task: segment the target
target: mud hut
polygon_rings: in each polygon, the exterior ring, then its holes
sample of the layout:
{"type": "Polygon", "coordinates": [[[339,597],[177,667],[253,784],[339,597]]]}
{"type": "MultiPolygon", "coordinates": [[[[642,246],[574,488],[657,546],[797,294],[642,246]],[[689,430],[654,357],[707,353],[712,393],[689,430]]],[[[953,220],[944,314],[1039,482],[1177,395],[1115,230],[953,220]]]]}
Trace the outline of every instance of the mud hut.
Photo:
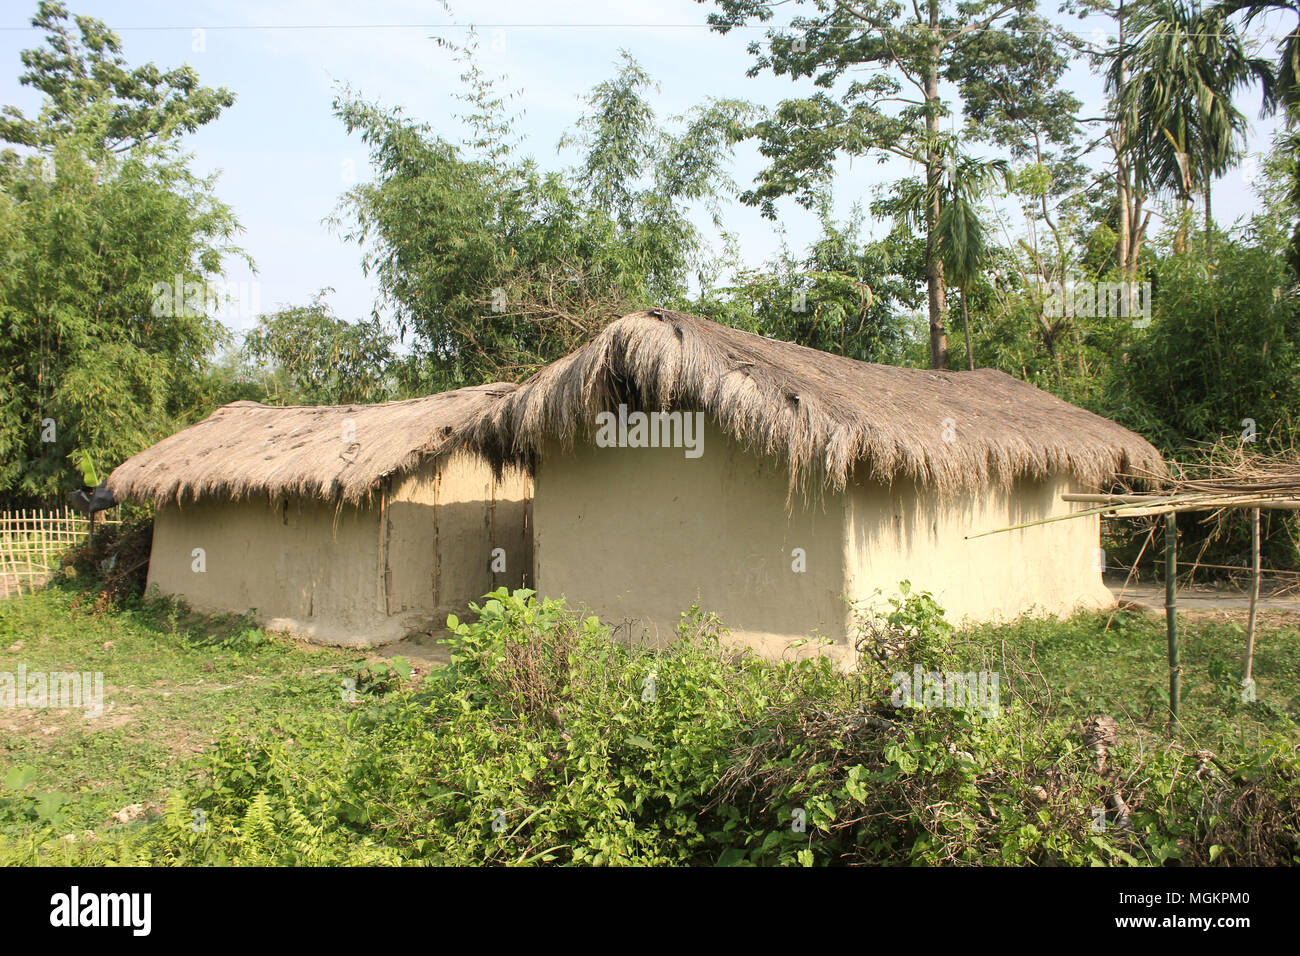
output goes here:
{"type": "Polygon", "coordinates": [[[832,656],[849,653],[859,610],[898,594],[901,582],[933,593],[952,619],[989,620],[1035,611],[1056,614],[1107,604],[1096,515],[975,539],[979,532],[1039,521],[1087,507],[1063,502],[1062,493],[1100,488],[1117,474],[1159,472],[1163,464],[1154,446],[1125,428],[995,370],[933,371],[870,364],[750,334],[687,314],[655,309],[623,316],[579,350],[547,366],[492,406],[468,429],[473,444],[497,465],[533,469],[534,585],[542,594],[564,597],[652,639],[666,639],[692,603],[719,615],[737,640],[769,654],[789,654],[795,641],[821,636],[832,656]]]}
{"type": "Polygon", "coordinates": [[[219,408],[212,416],[154,445],[116,468],[107,482],[117,498],[150,501],[157,507],[148,582],[204,611],[252,611],[264,625],[328,644],[377,645],[442,626],[446,615],[498,586],[521,587],[531,562],[530,480],[523,471],[499,470],[460,448],[454,435],[515,386],[495,384],[461,389],[414,400],[372,405],[274,407],[241,400],[219,408]]]}

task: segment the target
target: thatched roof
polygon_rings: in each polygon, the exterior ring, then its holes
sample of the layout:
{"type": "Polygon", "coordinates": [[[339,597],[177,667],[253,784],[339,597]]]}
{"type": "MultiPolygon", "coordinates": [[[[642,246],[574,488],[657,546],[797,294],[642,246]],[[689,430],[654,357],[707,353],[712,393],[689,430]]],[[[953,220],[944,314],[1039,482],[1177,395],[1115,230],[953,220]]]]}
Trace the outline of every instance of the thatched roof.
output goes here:
{"type": "Polygon", "coordinates": [[[611,323],[583,348],[545,367],[492,407],[473,428],[474,444],[496,463],[529,464],[544,440],[557,439],[564,445],[594,436],[598,411],[615,410],[620,402],[639,410],[700,409],[753,452],[778,455],[790,465],[791,489],[819,486],[842,490],[860,461],[874,478],[887,482],[906,476],[943,493],[1062,471],[1072,472],[1087,485],[1098,486],[1119,473],[1134,475],[1163,472],[1162,458],[1151,444],[1133,432],[996,370],[930,371],[866,363],[755,335],[680,312],[654,310],[632,313],[611,323]]]}
{"type": "Polygon", "coordinates": [[[116,497],[163,502],[210,495],[239,496],[293,494],[356,502],[369,495],[386,476],[406,472],[429,458],[455,451],[459,432],[494,402],[514,390],[515,385],[498,383],[459,389],[413,400],[369,405],[275,407],[242,400],[218,408],[210,417],[171,436],[124,462],[109,475],[108,484],[116,497]]]}

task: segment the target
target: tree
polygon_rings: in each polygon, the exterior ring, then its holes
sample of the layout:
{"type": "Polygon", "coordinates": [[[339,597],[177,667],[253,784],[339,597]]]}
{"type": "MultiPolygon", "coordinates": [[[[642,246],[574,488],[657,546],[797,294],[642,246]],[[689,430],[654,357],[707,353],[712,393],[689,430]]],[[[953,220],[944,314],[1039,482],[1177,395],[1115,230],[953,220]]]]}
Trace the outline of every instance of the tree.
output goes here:
{"type": "MultiPolygon", "coordinates": [[[[1115,269],[1126,290],[1125,297],[1128,302],[1128,290],[1137,279],[1142,252],[1152,212],[1145,206],[1148,198],[1145,184],[1138,180],[1128,145],[1132,137],[1129,112],[1118,107],[1112,91],[1108,108],[1108,125],[1107,136],[1114,159],[1115,196],[1112,209],[1115,229],[1114,258],[1115,269]]],[[[1091,50],[1091,57],[1094,67],[1110,65],[1116,87],[1124,87],[1128,84],[1129,66],[1127,57],[1129,20],[1134,8],[1134,0],[1127,3],[1123,0],[1067,0],[1067,7],[1077,7],[1080,16],[1100,12],[1112,17],[1117,27],[1117,41],[1113,48],[1091,50]]]]}
{"type": "Polygon", "coordinates": [[[246,334],[242,348],[247,361],[255,367],[270,402],[277,404],[318,404],[333,405],[382,402],[392,398],[393,384],[390,372],[394,336],[384,331],[377,321],[350,323],[336,317],[325,301],[324,289],[309,305],[286,308],[259,318],[257,326],[246,334]]]}
{"type": "Polygon", "coordinates": [[[33,23],[46,30],[49,51],[26,51],[24,81],[47,94],[40,118],[28,121],[14,108],[4,110],[3,136],[14,146],[0,153],[0,433],[0,495],[47,499],[78,483],[71,468],[87,453],[101,474],[207,406],[206,363],[225,332],[213,314],[223,306],[206,281],[235,250],[229,240],[238,227],[229,209],[213,197],[213,180],[193,177],[178,150],[177,138],[187,127],[215,116],[210,98],[191,82],[164,97],[148,78],[168,76],[150,65],[128,73],[117,56],[118,39],[98,21],[78,17],[79,41],[71,36],[62,6],[43,2],[33,23]]]}
{"type": "Polygon", "coordinates": [[[74,136],[96,154],[107,152],[126,153],[148,142],[167,141],[209,123],[234,102],[234,94],[226,89],[199,86],[198,75],[189,65],[164,72],[151,63],[132,69],[121,55],[120,39],[103,23],[88,16],[77,16],[75,35],[68,22],[69,15],[63,3],[41,0],[31,24],[46,33],[46,47],[23,51],[20,58],[26,69],[19,81],[44,93],[45,100],[40,117],[28,119],[16,107],[6,106],[0,113],[0,140],[36,149],[49,148],[74,136]]]}
{"type": "Polygon", "coordinates": [[[1246,117],[1232,104],[1233,93],[1255,79],[1271,90],[1271,70],[1265,61],[1247,55],[1242,40],[1219,10],[1202,11],[1193,0],[1147,0],[1130,15],[1134,41],[1118,51],[1107,76],[1107,86],[1123,119],[1125,137],[1119,146],[1132,161],[1136,183],[1152,191],[1172,192],[1185,206],[1198,191],[1204,198],[1207,249],[1212,234],[1212,180],[1236,163],[1246,130],[1246,117]]]}
{"type": "Polygon", "coordinates": [[[1082,159],[1090,149],[1080,127],[1080,100],[1060,84],[1075,55],[1083,50],[1083,41],[1035,14],[1025,13],[1014,20],[1019,36],[1013,41],[1000,31],[982,35],[978,49],[971,49],[965,93],[965,140],[989,142],[1010,154],[1006,188],[1020,200],[1026,223],[1021,244],[1030,270],[1030,284],[1049,284],[1066,280],[1073,262],[1072,225],[1086,211],[1082,196],[1089,179],[1082,159]]]}
{"type": "Polygon", "coordinates": [[[1215,10],[1225,17],[1244,13],[1244,22],[1250,24],[1256,19],[1273,12],[1283,12],[1294,14],[1297,18],[1290,31],[1279,42],[1271,87],[1267,91],[1266,106],[1271,109],[1281,106],[1290,123],[1300,120],[1300,11],[1291,0],[1222,0],[1215,10]]]}
{"type": "Polygon", "coordinates": [[[585,147],[585,161],[575,170],[543,172],[532,159],[518,159],[511,145],[511,125],[490,85],[471,69],[465,73],[474,139],[458,146],[395,109],[386,109],[348,91],[335,100],[335,114],[368,145],[377,178],[345,194],[335,223],[347,223],[345,235],[365,247],[364,267],[377,274],[383,301],[394,309],[400,334],[410,331],[427,366],[409,365],[406,372],[428,371],[427,390],[524,376],[579,345],[612,317],[651,304],[684,305],[690,270],[697,265],[703,241],[683,206],[708,199],[727,186],[721,168],[730,134],[745,112],[745,105],[722,100],[694,110],[679,133],[668,132],[655,118],[643,96],[650,78],[626,55],[616,78],[596,87],[576,134],[563,141],[585,147]]]}
{"type": "Polygon", "coordinates": [[[1266,248],[1228,240],[1218,246],[1219,269],[1209,270],[1195,251],[1166,259],[1159,267],[1161,291],[1149,330],[1129,343],[1128,361],[1111,363],[1113,412],[1167,450],[1178,452],[1213,443],[1226,434],[1240,434],[1243,419],[1251,418],[1262,435],[1275,437],[1285,448],[1293,445],[1300,432],[1295,410],[1300,404],[1300,305],[1294,297],[1277,295],[1276,290],[1285,283],[1285,266],[1266,248]]]}
{"type": "MultiPolygon", "coordinates": [[[[1282,144],[1290,153],[1292,171],[1290,193],[1292,208],[1300,205],[1300,166],[1294,159],[1300,156],[1300,11],[1291,0],[1225,0],[1218,6],[1225,16],[1242,13],[1246,24],[1250,24],[1257,18],[1275,11],[1285,11],[1296,15],[1296,21],[1289,32],[1279,41],[1271,89],[1266,88],[1265,105],[1266,112],[1281,108],[1288,132],[1282,140],[1282,144]]],[[[1287,255],[1295,278],[1300,283],[1300,219],[1296,220],[1287,255]]]]}
{"type": "Polygon", "coordinates": [[[939,225],[941,253],[947,277],[961,290],[963,325],[969,370],[975,369],[968,304],[970,287],[982,272],[991,255],[986,229],[978,208],[980,197],[986,194],[999,176],[1005,186],[1008,182],[1007,165],[1001,161],[983,162],[963,156],[949,166],[942,184],[944,195],[941,205],[942,212],[939,225]]]}
{"type": "Polygon", "coordinates": [[[697,311],[753,332],[863,361],[893,364],[906,364],[913,339],[914,311],[921,305],[912,276],[923,276],[922,256],[914,241],[892,236],[880,241],[864,241],[861,236],[862,218],[857,208],[846,222],[834,222],[828,201],[818,206],[822,234],[799,256],[786,249],[760,269],[742,270],[720,300],[708,298],[696,306],[697,311]]]}
{"type": "MultiPolygon", "coordinates": [[[[1003,56],[1018,56],[1024,38],[1013,29],[1002,29],[1017,13],[1033,8],[1033,0],[930,0],[912,5],[910,13],[893,0],[806,0],[811,15],[794,18],[788,31],[768,30],[767,43],[749,46],[756,59],[750,75],[769,69],[776,75],[812,79],[819,91],[808,97],[782,101],[770,116],[752,125],[744,134],[758,139],[769,164],[742,198],[775,218],[775,199],[789,195],[810,208],[820,188],[832,178],[834,160],[843,155],[897,156],[920,165],[931,204],[925,209],[926,273],[932,368],[946,368],[948,357],[944,268],[938,237],[941,215],[944,138],[939,124],[952,110],[941,94],[940,81],[955,82],[961,96],[980,71],[972,66],[978,56],[990,53],[979,41],[990,33],[1003,32],[1008,40],[1003,56]],[[842,83],[850,74],[865,71],[870,77],[842,83]]],[[[774,4],[764,0],[715,0],[718,10],[708,20],[720,32],[772,20],[774,4]]]]}
{"type": "Polygon", "coordinates": [[[963,312],[968,366],[973,369],[973,351],[969,330],[969,313],[964,292],[975,280],[988,260],[990,252],[986,229],[978,208],[980,198],[989,192],[1000,179],[1004,186],[1008,181],[1008,164],[1003,160],[984,161],[962,154],[954,141],[946,138],[941,149],[942,171],[938,183],[930,184],[920,179],[908,179],[895,183],[890,194],[873,205],[874,211],[894,218],[896,235],[905,235],[923,221],[929,209],[937,205],[941,211],[938,223],[931,235],[944,267],[946,279],[963,290],[963,312]]]}

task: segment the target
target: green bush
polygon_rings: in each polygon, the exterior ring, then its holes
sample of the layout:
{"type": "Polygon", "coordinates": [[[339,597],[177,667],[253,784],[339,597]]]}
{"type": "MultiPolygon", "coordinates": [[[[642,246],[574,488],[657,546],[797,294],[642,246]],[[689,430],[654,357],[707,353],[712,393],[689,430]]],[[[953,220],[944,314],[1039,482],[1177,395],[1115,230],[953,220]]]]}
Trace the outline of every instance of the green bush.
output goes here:
{"type": "MultiPolygon", "coordinates": [[[[190,786],[171,792],[163,818],[92,845],[45,838],[0,847],[7,862],[312,864],[1122,864],[1295,862],[1300,766],[1293,746],[1279,738],[1239,753],[1212,754],[1117,740],[1099,752],[1076,720],[1043,718],[1016,696],[991,712],[978,706],[892,706],[889,673],[903,658],[841,674],[823,659],[776,663],[724,647],[718,622],[694,609],[683,617],[676,643],[656,651],[614,639],[598,619],[574,616],[561,602],[500,590],[487,597],[473,624],[450,619],[452,664],[421,681],[387,673],[382,694],[340,694],[339,711],[226,729],[190,786]]],[[[929,595],[908,595],[887,616],[886,625],[919,639],[907,660],[935,670],[953,669],[948,627],[929,595]]]]}

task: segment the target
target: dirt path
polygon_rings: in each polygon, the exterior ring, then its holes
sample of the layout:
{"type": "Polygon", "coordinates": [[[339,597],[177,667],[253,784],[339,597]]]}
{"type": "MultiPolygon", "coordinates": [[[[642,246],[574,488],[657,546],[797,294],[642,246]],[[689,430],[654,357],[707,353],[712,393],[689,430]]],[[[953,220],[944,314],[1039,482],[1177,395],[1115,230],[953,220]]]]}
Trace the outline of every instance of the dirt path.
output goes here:
{"type": "MultiPolygon", "coordinates": [[[[1177,596],[1179,610],[1190,613],[1205,612],[1229,612],[1247,614],[1250,603],[1249,593],[1233,589],[1201,586],[1180,589],[1177,596]]],[[[1108,586],[1116,599],[1163,613],[1165,596],[1163,585],[1143,583],[1124,586],[1122,581],[1107,581],[1108,586]]],[[[1260,612],[1272,615],[1300,615],[1300,596],[1293,592],[1289,594],[1261,594],[1259,605],[1260,612]]]]}
{"type": "Polygon", "coordinates": [[[400,656],[422,673],[427,673],[434,668],[446,665],[450,662],[450,651],[447,645],[438,643],[438,639],[447,637],[450,633],[443,629],[433,634],[418,634],[393,643],[382,645],[371,649],[368,654],[369,659],[386,661],[400,656]]]}

